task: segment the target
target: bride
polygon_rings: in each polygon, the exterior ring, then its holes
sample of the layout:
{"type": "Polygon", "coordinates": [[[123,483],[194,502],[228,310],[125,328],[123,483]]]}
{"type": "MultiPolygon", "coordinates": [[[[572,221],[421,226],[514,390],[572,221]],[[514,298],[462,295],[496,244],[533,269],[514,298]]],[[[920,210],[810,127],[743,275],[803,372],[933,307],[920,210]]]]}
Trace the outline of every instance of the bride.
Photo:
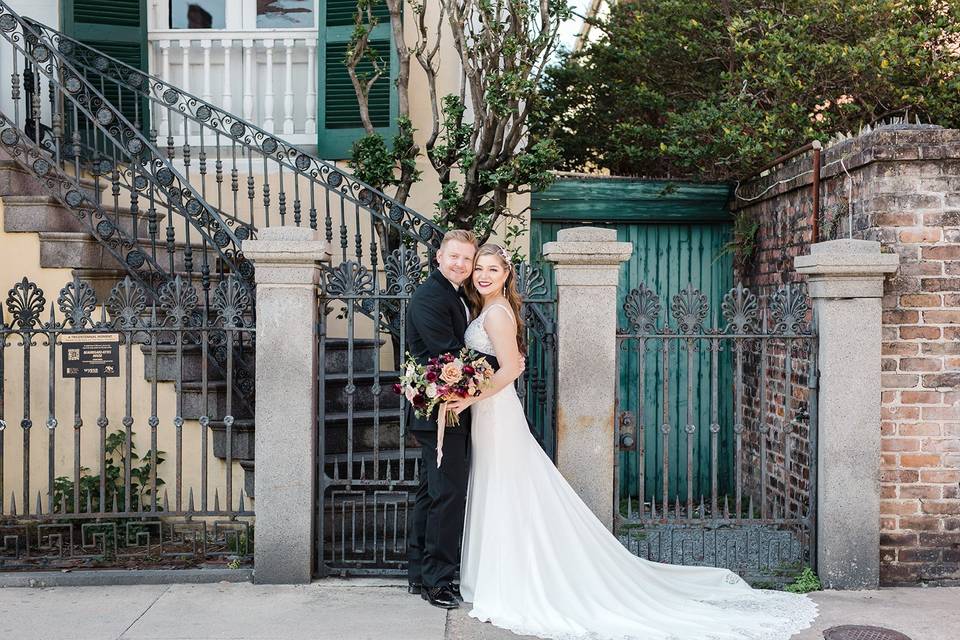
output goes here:
{"type": "Polygon", "coordinates": [[[651,640],[784,640],[809,625],[816,615],[816,605],[807,597],[781,592],[752,590],[740,577],[725,569],[668,565],[647,561],[629,553],[582,502],[532,436],[513,384],[522,371],[521,350],[522,320],[514,270],[503,248],[487,243],[476,254],[473,274],[466,287],[474,318],[465,332],[466,347],[490,356],[497,370],[489,386],[477,397],[455,401],[451,409],[472,411],[471,463],[461,561],[461,590],[464,600],[473,604],[470,616],[520,634],[554,639],[651,640]]]}

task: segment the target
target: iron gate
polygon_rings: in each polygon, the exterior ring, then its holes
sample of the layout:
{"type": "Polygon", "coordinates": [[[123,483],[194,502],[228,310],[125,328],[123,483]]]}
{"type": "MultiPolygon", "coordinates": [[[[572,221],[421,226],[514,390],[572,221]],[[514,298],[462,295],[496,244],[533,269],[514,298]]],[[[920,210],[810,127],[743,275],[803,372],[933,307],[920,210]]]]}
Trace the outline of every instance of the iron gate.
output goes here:
{"type": "MultiPolygon", "coordinates": [[[[319,383],[319,502],[317,510],[317,572],[360,575],[402,573],[406,568],[408,521],[419,480],[420,448],[405,431],[404,399],[391,391],[398,378],[399,357],[406,352],[406,310],[414,289],[426,275],[433,253],[424,256],[412,247],[401,247],[391,253],[380,270],[375,263],[370,267],[348,259],[324,271],[320,301],[319,349],[322,374],[319,383]]],[[[534,433],[547,451],[553,453],[552,426],[555,414],[555,300],[549,296],[542,274],[528,264],[517,265],[527,330],[527,371],[516,384],[534,433]]]]}
{"type": "Polygon", "coordinates": [[[666,311],[656,292],[643,285],[627,293],[623,305],[628,326],[618,333],[618,371],[626,383],[618,397],[617,460],[615,475],[616,533],[632,553],[657,562],[728,567],[757,584],[783,582],[814,561],[816,460],[816,338],[811,329],[808,300],[797,284],[782,287],[763,300],[740,285],[725,294],[720,309],[709,310],[706,296],[690,285],[672,298],[666,311]]]}

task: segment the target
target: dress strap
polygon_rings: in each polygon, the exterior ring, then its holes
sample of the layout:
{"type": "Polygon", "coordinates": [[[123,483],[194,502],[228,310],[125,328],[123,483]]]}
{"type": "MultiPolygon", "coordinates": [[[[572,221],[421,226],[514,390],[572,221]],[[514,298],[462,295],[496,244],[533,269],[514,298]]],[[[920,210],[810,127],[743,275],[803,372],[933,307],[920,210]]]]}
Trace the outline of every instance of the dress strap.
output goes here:
{"type": "Polygon", "coordinates": [[[484,315],[485,314],[494,308],[500,308],[506,311],[513,321],[516,322],[516,319],[513,311],[507,306],[503,304],[499,303],[494,303],[484,311],[484,315]]]}

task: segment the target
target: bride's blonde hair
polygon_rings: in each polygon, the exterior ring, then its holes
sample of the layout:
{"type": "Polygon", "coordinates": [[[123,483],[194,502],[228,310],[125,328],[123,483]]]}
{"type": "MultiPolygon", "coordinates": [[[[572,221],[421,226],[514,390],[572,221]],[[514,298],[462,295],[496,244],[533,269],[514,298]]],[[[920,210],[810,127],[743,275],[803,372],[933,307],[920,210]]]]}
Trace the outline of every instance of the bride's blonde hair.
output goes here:
{"type": "MultiPolygon", "coordinates": [[[[516,268],[511,262],[506,251],[499,245],[492,243],[487,243],[480,247],[474,257],[474,265],[482,256],[496,256],[508,274],[504,286],[503,294],[512,309],[517,326],[517,344],[521,353],[525,352],[524,329],[524,323],[522,313],[522,299],[517,288],[516,268]]],[[[464,286],[465,296],[470,306],[473,317],[477,316],[483,308],[483,299],[473,284],[472,276],[466,280],[464,286]]]]}

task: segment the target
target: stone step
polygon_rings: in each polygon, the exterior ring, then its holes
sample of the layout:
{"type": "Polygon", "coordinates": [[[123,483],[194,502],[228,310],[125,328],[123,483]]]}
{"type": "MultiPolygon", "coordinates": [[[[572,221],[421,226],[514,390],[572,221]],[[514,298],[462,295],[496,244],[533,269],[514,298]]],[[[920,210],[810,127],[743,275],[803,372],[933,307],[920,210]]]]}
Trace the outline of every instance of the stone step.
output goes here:
{"type": "MultiPolygon", "coordinates": [[[[346,373],[348,369],[348,340],[344,338],[327,338],[325,342],[326,347],[324,371],[328,374],[346,373]]],[[[353,343],[353,364],[354,372],[373,372],[376,353],[375,344],[378,340],[354,338],[353,343]]],[[[384,340],[379,340],[380,347],[383,348],[384,340]]]]}
{"type": "MultiPolygon", "coordinates": [[[[380,450],[399,449],[400,439],[399,409],[381,411],[379,425],[375,426],[372,411],[355,411],[353,415],[353,451],[358,454],[373,452],[375,441],[378,441],[380,450]]],[[[255,423],[252,417],[235,418],[232,430],[232,450],[234,459],[255,459],[255,423]]],[[[347,450],[348,424],[346,412],[325,414],[326,453],[330,455],[345,454],[347,450]]],[[[210,420],[210,427],[213,433],[213,450],[216,458],[226,459],[226,428],[222,419],[210,420]]],[[[407,446],[417,447],[415,440],[408,435],[407,446]]],[[[184,417],[187,418],[188,404],[184,398],[184,417]]],[[[225,415],[221,413],[213,415],[225,415]]]]}
{"type": "MultiPolygon", "coordinates": [[[[144,377],[149,381],[156,379],[161,382],[173,382],[177,380],[177,346],[167,344],[157,344],[157,375],[154,374],[154,366],[151,347],[147,345],[140,345],[145,358],[145,370],[144,377]]],[[[181,347],[182,354],[181,379],[185,381],[198,382],[202,380],[204,361],[201,345],[193,344],[188,344],[181,347]]],[[[224,381],[224,375],[210,360],[210,355],[208,350],[207,369],[208,381],[224,381]]]]}
{"type": "MultiPolygon", "coordinates": [[[[71,269],[71,274],[92,286],[98,301],[105,301],[109,298],[112,288],[122,281],[129,273],[123,269],[87,268],[71,269]]],[[[189,280],[200,294],[202,291],[202,277],[196,270],[191,274],[183,271],[173,273],[174,276],[179,276],[185,281],[189,280]]],[[[211,273],[210,281],[211,292],[219,282],[219,276],[211,273]]],[[[143,314],[143,318],[149,318],[151,313],[149,305],[143,314]]],[[[153,299],[147,291],[148,303],[153,299]]],[[[162,313],[158,305],[158,315],[162,317],[162,313]]]]}
{"type": "MultiPolygon", "coordinates": [[[[99,301],[105,301],[109,299],[112,289],[130,273],[123,269],[107,269],[91,268],[89,269],[72,269],[71,274],[81,281],[88,283],[93,289],[99,301]]],[[[189,281],[202,296],[202,277],[196,272],[190,274],[184,271],[173,273],[185,281],[189,281]]],[[[150,320],[152,295],[147,291],[147,307],[142,315],[145,320],[150,320]]],[[[210,280],[211,292],[219,282],[219,276],[211,275],[210,280]]],[[[158,319],[162,319],[163,313],[158,303],[157,309],[158,319]]]]}
{"type": "Polygon", "coordinates": [[[393,384],[398,381],[399,372],[393,371],[383,371],[377,376],[372,372],[354,372],[352,379],[345,373],[329,373],[325,374],[326,388],[326,411],[336,412],[346,412],[350,396],[346,390],[351,381],[355,388],[353,398],[355,410],[373,410],[375,395],[372,387],[376,381],[380,384],[379,401],[380,410],[399,408],[401,397],[393,392],[393,384]]]}
{"type": "MultiPolygon", "coordinates": [[[[384,409],[379,412],[378,427],[374,425],[374,412],[359,410],[353,412],[352,431],[354,452],[372,451],[377,440],[381,449],[399,448],[400,439],[400,408],[384,409]]],[[[348,435],[348,417],[346,412],[331,412],[324,415],[325,437],[326,454],[346,453],[347,449],[348,435]]]]}
{"type": "MultiPolygon", "coordinates": [[[[4,195],[2,199],[4,207],[4,230],[9,233],[42,232],[71,232],[88,233],[88,221],[78,219],[74,212],[60,204],[53,196],[27,194],[25,195],[4,195]]],[[[103,206],[111,222],[129,237],[134,230],[134,216],[128,207],[113,211],[112,207],[103,206]]],[[[137,237],[149,237],[149,223],[145,211],[140,211],[136,217],[137,237]]],[[[159,212],[157,216],[159,225],[165,214],[159,212]]],[[[163,230],[160,226],[158,233],[162,238],[163,230]]],[[[99,220],[94,219],[91,224],[97,225],[99,220]]]]}
{"type": "MultiPolygon", "coordinates": [[[[206,391],[206,405],[204,401],[204,390],[202,382],[197,381],[185,381],[180,384],[182,411],[181,415],[184,419],[197,420],[203,416],[222,416],[227,415],[227,383],[223,381],[208,381],[206,391]]],[[[250,418],[249,409],[234,390],[233,394],[231,411],[235,418],[250,418]]]]}
{"type": "Polygon", "coordinates": [[[239,463],[244,472],[244,492],[251,498],[255,498],[255,460],[240,460],[239,463]]]}
{"type": "MultiPolygon", "coordinates": [[[[255,458],[255,437],[254,420],[249,418],[235,420],[231,430],[231,447],[234,460],[245,459],[251,460],[255,458]]],[[[212,420],[209,425],[213,436],[212,440],[214,456],[220,459],[227,459],[227,434],[224,420],[212,420]]]]}
{"type": "MultiPolygon", "coordinates": [[[[50,188],[30,171],[21,167],[16,161],[12,160],[4,149],[0,149],[0,196],[15,195],[49,195],[50,188]]],[[[92,197],[97,189],[97,184],[91,179],[82,176],[79,182],[82,190],[92,197]]],[[[101,182],[100,189],[105,186],[101,182]]]]}
{"type": "MultiPolygon", "coordinates": [[[[95,238],[84,232],[39,232],[41,268],[72,268],[117,270],[118,264],[117,259],[95,238]]],[[[174,249],[174,272],[187,271],[185,265],[185,252],[187,244],[177,242],[174,249]]],[[[204,249],[200,246],[192,246],[193,271],[199,273],[202,263],[202,256],[204,249]]],[[[162,269],[169,270],[169,257],[163,245],[158,245],[157,261],[162,269]]],[[[208,259],[212,271],[216,271],[217,253],[208,249],[208,259]]],[[[149,241],[141,239],[141,248],[148,251],[150,247],[149,241]]]]}

